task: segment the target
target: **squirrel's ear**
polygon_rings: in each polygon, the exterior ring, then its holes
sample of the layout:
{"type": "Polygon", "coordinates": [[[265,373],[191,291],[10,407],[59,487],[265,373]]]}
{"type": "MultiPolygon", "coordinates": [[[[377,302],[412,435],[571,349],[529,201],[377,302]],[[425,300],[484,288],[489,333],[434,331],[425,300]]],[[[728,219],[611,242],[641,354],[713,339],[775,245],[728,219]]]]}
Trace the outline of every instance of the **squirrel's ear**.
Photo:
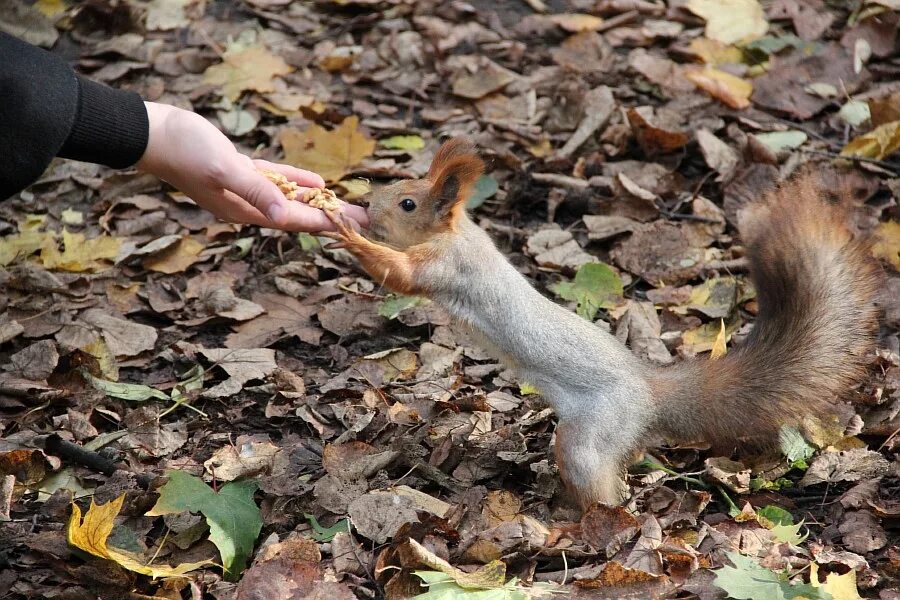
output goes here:
{"type": "Polygon", "coordinates": [[[474,146],[469,141],[462,138],[455,138],[442,145],[435,156],[429,171],[428,178],[432,183],[429,194],[433,200],[436,213],[450,213],[454,207],[460,206],[468,199],[475,184],[484,171],[484,164],[477,154],[474,146]]]}

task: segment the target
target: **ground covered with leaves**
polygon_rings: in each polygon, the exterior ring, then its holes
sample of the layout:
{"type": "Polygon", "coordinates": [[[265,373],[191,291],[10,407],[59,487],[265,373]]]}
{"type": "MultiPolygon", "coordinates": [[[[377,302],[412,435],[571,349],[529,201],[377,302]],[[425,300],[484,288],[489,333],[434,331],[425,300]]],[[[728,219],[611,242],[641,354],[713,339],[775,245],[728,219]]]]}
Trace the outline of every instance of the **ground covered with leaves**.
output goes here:
{"type": "Polygon", "coordinates": [[[206,115],[249,154],[316,170],[342,197],[353,200],[391,179],[423,176],[441,139],[465,134],[478,144],[490,166],[470,203],[475,218],[533,284],[660,365],[742,343],[757,309],[734,223],[738,209],[806,162],[854,189],[853,228],[875,237],[873,252],[884,266],[883,321],[868,378],[841,407],[837,421],[784,431],[778,448],[768,455],[718,455],[702,444],[655,449],[631,470],[632,497],[624,508],[596,507],[583,515],[567,501],[552,454],[554,415],[434,307],[419,299],[391,296],[367,279],[343,250],[327,250],[316,237],[220,223],[153,177],[60,160],[33,187],[0,206],[0,598],[411,598],[447,599],[610,598],[897,599],[900,449],[900,159],[900,62],[896,0],[671,0],[325,1],[253,0],[43,0],[5,3],[0,27],[61,54],[92,78],[206,115]]]}

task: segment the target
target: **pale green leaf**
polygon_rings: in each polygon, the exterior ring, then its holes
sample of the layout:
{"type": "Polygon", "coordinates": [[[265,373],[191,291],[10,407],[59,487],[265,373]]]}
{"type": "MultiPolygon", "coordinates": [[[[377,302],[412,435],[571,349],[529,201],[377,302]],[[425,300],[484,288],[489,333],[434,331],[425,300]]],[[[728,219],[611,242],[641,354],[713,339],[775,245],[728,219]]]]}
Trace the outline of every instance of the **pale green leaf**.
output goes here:
{"type": "Polygon", "coordinates": [[[803,40],[797,36],[792,34],[787,35],[777,36],[767,35],[747,44],[744,49],[764,57],[774,54],[777,54],[789,47],[811,54],[817,45],[803,40]]]}
{"type": "Polygon", "coordinates": [[[541,392],[533,385],[526,382],[520,382],[520,395],[535,395],[541,392]]]}
{"type": "Polygon", "coordinates": [[[416,296],[410,296],[396,295],[392,294],[385,299],[380,305],[378,309],[378,314],[388,319],[395,319],[405,310],[421,305],[427,301],[424,298],[416,296]]]}
{"type": "Polygon", "coordinates": [[[779,542],[784,542],[793,545],[798,545],[804,541],[808,536],[808,532],[804,534],[800,535],[800,529],[803,525],[803,522],[793,525],[776,525],[771,528],[774,538],[779,542]]]}
{"type": "MultiPolygon", "coordinates": [[[[251,249],[254,241],[254,237],[244,237],[235,240],[234,244],[238,251],[237,259],[241,259],[247,256],[251,249]]],[[[297,234],[300,235],[310,235],[308,234],[297,234]]]]}
{"type": "Polygon", "coordinates": [[[419,135],[398,135],[380,140],[379,143],[385,148],[399,150],[419,150],[425,147],[425,142],[419,135]]]}
{"type": "Polygon", "coordinates": [[[482,175],[476,182],[472,194],[466,204],[467,209],[473,209],[480,206],[489,198],[495,195],[499,188],[499,184],[493,177],[486,175],[482,175]]]}
{"type": "Polygon", "coordinates": [[[308,252],[322,246],[318,238],[306,232],[301,232],[296,235],[301,248],[304,252],[308,252]]]}
{"type": "Polygon", "coordinates": [[[565,300],[575,301],[577,305],[576,312],[581,316],[592,321],[596,318],[597,312],[601,309],[613,308],[621,301],[623,292],[623,284],[617,273],[607,264],[598,262],[582,265],[577,272],[574,280],[567,282],[560,282],[550,287],[551,290],[565,300]]]}
{"type": "Polygon", "coordinates": [[[838,113],[839,117],[848,124],[854,127],[858,127],[871,119],[871,117],[869,103],[856,100],[850,100],[842,106],[838,113]]]}
{"type": "Polygon", "coordinates": [[[831,84],[823,82],[815,82],[806,86],[803,90],[808,93],[819,96],[826,99],[836,97],[839,93],[837,88],[831,84]]]}
{"type": "Polygon", "coordinates": [[[562,594],[569,593],[564,590],[556,590],[553,584],[543,583],[535,583],[530,587],[519,586],[517,579],[513,578],[501,587],[489,589],[467,589],[459,586],[450,575],[437,571],[414,571],[413,574],[420,578],[428,589],[425,593],[413,596],[413,600],[535,600],[546,598],[551,594],[562,594]]]}
{"type": "Polygon", "coordinates": [[[734,566],[725,566],[716,571],[715,585],[723,590],[734,600],[790,600],[801,597],[811,600],[832,600],[831,595],[807,584],[792,584],[785,574],[776,573],[761,566],[753,560],[736,552],[729,552],[727,556],[734,566]]]}
{"type": "Polygon", "coordinates": [[[793,525],[793,517],[791,513],[777,506],[769,505],[756,511],[757,516],[766,519],[774,525],[793,525]]]}
{"type": "Polygon", "coordinates": [[[810,458],[815,453],[815,448],[807,442],[799,431],[793,427],[783,426],[779,433],[779,441],[780,449],[789,462],[804,461],[810,458]]]}
{"type": "Polygon", "coordinates": [[[775,153],[785,150],[797,148],[807,141],[808,137],[807,134],[801,131],[795,130],[790,130],[786,131],[780,131],[755,134],[755,138],[775,153]]]}
{"type": "Polygon", "coordinates": [[[307,513],[305,517],[313,529],[311,536],[316,542],[330,542],[338,532],[350,532],[349,520],[345,518],[340,520],[330,527],[324,527],[320,524],[315,516],[307,513]]]}
{"type": "Polygon", "coordinates": [[[132,401],[145,401],[152,398],[164,400],[168,400],[170,396],[161,391],[145,385],[114,382],[101,379],[95,377],[86,372],[82,373],[94,387],[112,397],[132,401]]]}

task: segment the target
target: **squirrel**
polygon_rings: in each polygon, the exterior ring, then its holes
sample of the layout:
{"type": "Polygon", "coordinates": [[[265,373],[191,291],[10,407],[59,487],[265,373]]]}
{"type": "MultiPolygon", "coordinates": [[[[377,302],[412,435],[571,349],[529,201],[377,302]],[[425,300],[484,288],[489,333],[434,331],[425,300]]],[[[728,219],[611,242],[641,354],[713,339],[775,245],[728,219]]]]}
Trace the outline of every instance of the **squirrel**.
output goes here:
{"type": "Polygon", "coordinates": [[[776,440],[781,426],[824,415],[864,377],[879,318],[873,300],[879,286],[879,269],[865,240],[854,236],[847,226],[850,194],[834,193],[812,172],[789,180],[740,212],[739,227],[757,296],[759,313],[745,343],[718,360],[689,359],[664,368],[648,364],[636,357],[612,335],[541,294],[509,263],[487,234],[466,215],[465,204],[485,167],[472,143],[456,137],[441,145],[424,179],[399,181],[370,193],[368,238],[353,228],[339,212],[328,212],[338,231],[323,233],[354,255],[372,278],[394,292],[428,297],[473,333],[485,348],[512,369],[520,379],[536,387],[558,416],[554,453],[562,479],[584,510],[597,502],[614,505],[626,500],[628,489],[622,476],[630,461],[659,437],[675,442],[704,441],[731,448],[742,438],[761,445],[776,440]]]}

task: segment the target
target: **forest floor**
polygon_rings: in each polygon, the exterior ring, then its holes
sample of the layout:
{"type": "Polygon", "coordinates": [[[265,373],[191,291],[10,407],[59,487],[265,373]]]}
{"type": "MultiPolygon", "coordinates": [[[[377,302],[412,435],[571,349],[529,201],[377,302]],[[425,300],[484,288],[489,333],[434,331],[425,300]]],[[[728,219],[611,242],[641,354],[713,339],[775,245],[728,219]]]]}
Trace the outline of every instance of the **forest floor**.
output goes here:
{"type": "Polygon", "coordinates": [[[876,239],[872,252],[885,270],[881,326],[866,380],[838,407],[836,419],[782,432],[780,445],[764,457],[743,450],[721,457],[703,443],[655,448],[629,474],[631,498],[624,507],[595,507],[583,515],[565,494],[552,453],[556,418],[537,395],[476,346],[439,309],[419,299],[392,296],[371,281],[344,250],[327,250],[316,236],[221,223],[151,175],[59,160],[31,187],[0,207],[0,598],[328,598],[332,600],[414,597],[451,600],[558,598],[900,599],[900,207],[900,49],[897,1],[615,0],[382,1],[196,0],[38,0],[0,13],[0,27],[53,50],[88,77],[206,115],[247,154],[316,170],[348,201],[394,179],[422,177],[442,140],[462,134],[474,140],[489,166],[469,204],[474,218],[537,289],[615,334],[645,360],[664,365],[710,351],[717,340],[738,347],[753,324],[756,304],[735,222],[738,210],[806,163],[853,190],[853,229],[876,239]]]}

